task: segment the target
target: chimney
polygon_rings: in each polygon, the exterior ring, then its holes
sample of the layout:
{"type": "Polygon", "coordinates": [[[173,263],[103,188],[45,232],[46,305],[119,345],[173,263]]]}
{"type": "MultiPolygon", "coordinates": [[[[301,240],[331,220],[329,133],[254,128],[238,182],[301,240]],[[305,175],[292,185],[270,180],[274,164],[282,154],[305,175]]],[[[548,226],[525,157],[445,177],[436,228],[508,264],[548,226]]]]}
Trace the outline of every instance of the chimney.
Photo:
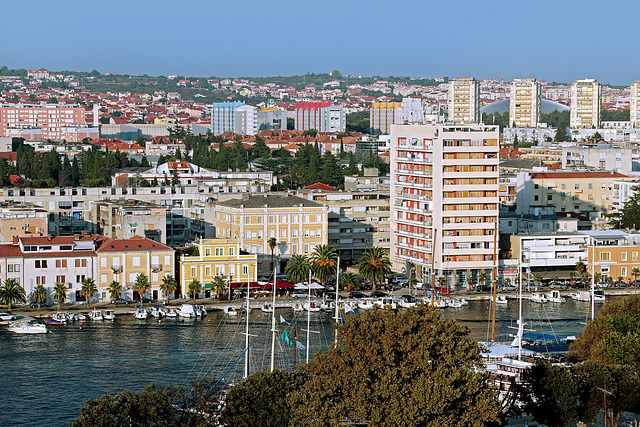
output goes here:
{"type": "Polygon", "coordinates": [[[20,240],[18,236],[13,236],[13,243],[14,245],[18,245],[19,244],[19,240],[20,240]]]}

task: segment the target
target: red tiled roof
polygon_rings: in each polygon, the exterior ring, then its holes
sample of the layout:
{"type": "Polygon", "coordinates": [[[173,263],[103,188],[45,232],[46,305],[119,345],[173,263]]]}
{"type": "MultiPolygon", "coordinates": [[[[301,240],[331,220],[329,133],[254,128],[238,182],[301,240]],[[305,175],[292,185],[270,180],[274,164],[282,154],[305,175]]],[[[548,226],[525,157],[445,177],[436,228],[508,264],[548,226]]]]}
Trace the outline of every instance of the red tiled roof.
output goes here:
{"type": "Polygon", "coordinates": [[[30,252],[26,252],[22,255],[26,258],[35,258],[58,257],[67,257],[88,256],[95,255],[97,251],[91,250],[79,250],[77,249],[72,251],[66,251],[44,252],[36,252],[32,253],[30,252]]]}
{"type": "Polygon", "coordinates": [[[592,172],[549,172],[535,173],[531,174],[531,179],[562,179],[593,178],[628,178],[628,176],[617,172],[606,172],[594,171],[592,172]]]}
{"type": "Polygon", "coordinates": [[[22,253],[19,245],[7,244],[0,244],[0,258],[15,257],[21,257],[22,253]]]}
{"type": "Polygon", "coordinates": [[[135,236],[129,239],[122,239],[118,240],[112,239],[106,240],[97,250],[97,252],[124,252],[129,251],[133,252],[142,251],[168,251],[173,249],[163,244],[139,236],[135,236]]]}
{"type": "Polygon", "coordinates": [[[10,175],[9,177],[11,184],[24,184],[25,182],[26,181],[19,176],[17,175],[10,175]]]}
{"type": "Polygon", "coordinates": [[[323,183],[315,183],[305,187],[303,189],[312,190],[334,191],[337,189],[331,186],[330,186],[323,183]]]}
{"type": "Polygon", "coordinates": [[[0,152],[0,158],[4,158],[11,161],[16,161],[17,159],[17,153],[15,152],[0,152]]]}

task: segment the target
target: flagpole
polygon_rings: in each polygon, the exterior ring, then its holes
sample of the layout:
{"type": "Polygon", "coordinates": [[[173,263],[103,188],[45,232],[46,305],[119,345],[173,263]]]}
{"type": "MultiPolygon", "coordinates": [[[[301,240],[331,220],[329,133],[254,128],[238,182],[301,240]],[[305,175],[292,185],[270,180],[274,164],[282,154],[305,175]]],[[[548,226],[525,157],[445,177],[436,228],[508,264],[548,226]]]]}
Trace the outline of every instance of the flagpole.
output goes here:
{"type": "Polygon", "coordinates": [[[339,293],[338,295],[339,289],[340,266],[340,256],[338,256],[336,275],[336,290],[335,313],[335,319],[336,325],[335,327],[334,346],[337,346],[338,340],[338,331],[337,326],[339,319],[339,293]]]}

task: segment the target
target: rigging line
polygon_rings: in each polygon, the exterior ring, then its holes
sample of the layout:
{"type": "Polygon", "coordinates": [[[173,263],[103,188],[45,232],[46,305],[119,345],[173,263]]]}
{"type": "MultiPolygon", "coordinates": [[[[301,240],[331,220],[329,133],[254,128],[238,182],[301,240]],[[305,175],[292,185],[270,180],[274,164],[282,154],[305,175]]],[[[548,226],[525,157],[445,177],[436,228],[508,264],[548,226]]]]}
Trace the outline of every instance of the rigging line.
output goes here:
{"type": "MultiPolygon", "coordinates": [[[[199,374],[198,373],[197,379],[201,379],[202,377],[206,375],[213,370],[214,366],[216,366],[218,361],[222,355],[223,351],[219,351],[217,355],[213,362],[210,364],[210,368],[208,368],[206,373],[204,372],[206,367],[209,363],[210,357],[213,353],[209,352],[206,360],[202,363],[202,367],[199,374]]],[[[236,337],[242,325],[238,325],[235,330],[232,334],[227,343],[223,348],[232,348],[231,343],[236,340],[236,337]]]]}
{"type": "Polygon", "coordinates": [[[548,313],[546,309],[546,307],[544,310],[546,318],[547,318],[547,324],[548,324],[550,328],[556,344],[559,344],[559,341],[552,324],[548,313]]]}
{"type": "MultiPolygon", "coordinates": [[[[203,373],[206,367],[209,363],[214,353],[210,351],[211,352],[206,353],[207,355],[204,360],[201,364],[201,370],[197,376],[197,380],[203,377],[203,373]]],[[[228,325],[227,319],[222,315],[218,323],[219,327],[217,333],[218,338],[224,336],[221,334],[222,328],[228,325]]],[[[232,335],[227,344],[222,348],[229,348],[232,340],[234,340],[239,328],[238,326],[235,331],[232,335]]],[[[218,362],[219,358],[223,355],[219,351],[213,362],[214,366],[218,362]]],[[[211,345],[217,347],[218,341],[211,345]]],[[[211,371],[209,369],[207,373],[211,371]]],[[[216,332],[214,330],[212,333],[216,332]]]]}
{"type": "Polygon", "coordinates": [[[253,344],[256,340],[259,337],[269,324],[270,323],[267,323],[249,345],[249,347],[244,349],[242,353],[236,360],[232,365],[215,384],[211,387],[210,391],[214,389],[225,377],[238,362],[238,361],[242,359],[243,356],[246,352],[253,344]]]}

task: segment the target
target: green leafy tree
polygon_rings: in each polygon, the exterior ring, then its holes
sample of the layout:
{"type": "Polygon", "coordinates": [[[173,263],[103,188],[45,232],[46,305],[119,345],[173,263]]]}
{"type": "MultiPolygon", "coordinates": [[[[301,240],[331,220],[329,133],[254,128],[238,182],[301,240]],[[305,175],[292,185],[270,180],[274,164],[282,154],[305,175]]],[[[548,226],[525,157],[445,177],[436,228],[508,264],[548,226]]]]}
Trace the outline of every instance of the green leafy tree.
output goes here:
{"type": "Polygon", "coordinates": [[[198,280],[194,279],[188,285],[188,289],[190,296],[191,294],[194,301],[195,303],[197,299],[196,296],[200,293],[202,289],[202,285],[201,284],[198,280]]]}
{"type": "Polygon", "coordinates": [[[91,297],[97,292],[97,287],[93,278],[84,278],[82,282],[80,293],[86,298],[87,307],[89,307],[91,297]]]}
{"type": "Polygon", "coordinates": [[[640,295],[630,295],[617,301],[606,304],[595,319],[589,321],[580,337],[570,347],[570,355],[580,360],[593,360],[605,364],[629,365],[640,372],[640,295]]]}
{"type": "Polygon", "coordinates": [[[110,298],[113,302],[115,308],[116,303],[115,300],[121,297],[122,287],[118,281],[114,280],[108,285],[107,290],[108,294],[109,292],[110,298]]]}
{"type": "Polygon", "coordinates": [[[634,267],[631,271],[632,276],[633,274],[634,280],[634,285],[635,285],[637,281],[637,277],[640,276],[640,268],[636,267],[634,267]]]}
{"type": "Polygon", "coordinates": [[[62,304],[66,298],[67,292],[67,287],[65,283],[56,283],[54,286],[53,290],[55,297],[58,302],[60,310],[62,304]]]}
{"type": "Polygon", "coordinates": [[[345,272],[340,275],[340,290],[358,290],[361,288],[361,284],[357,277],[354,273],[349,272],[345,272]]]}
{"type": "Polygon", "coordinates": [[[329,245],[317,245],[310,257],[311,267],[312,274],[322,283],[323,287],[329,278],[336,274],[337,270],[336,268],[338,256],[334,248],[329,245]]]}
{"type": "Polygon", "coordinates": [[[499,410],[497,396],[490,388],[491,378],[477,369],[482,365],[479,344],[469,336],[468,331],[452,320],[444,321],[436,310],[425,307],[418,307],[402,311],[373,310],[346,319],[344,325],[338,325],[338,345],[329,348],[326,353],[319,352],[310,363],[303,368],[310,376],[304,386],[289,396],[293,417],[293,425],[349,425],[356,420],[378,426],[480,426],[497,421],[499,410]]]}
{"type": "Polygon", "coordinates": [[[519,397],[524,406],[524,411],[532,415],[537,422],[552,427],[567,427],[575,424],[580,415],[580,404],[581,390],[580,383],[566,367],[543,361],[537,363],[523,373],[522,382],[517,388],[519,397]]]}
{"type": "Polygon", "coordinates": [[[295,284],[303,282],[309,278],[310,264],[309,260],[306,256],[299,254],[295,254],[290,258],[285,267],[285,273],[291,282],[295,284]]]}
{"type": "Polygon", "coordinates": [[[26,294],[24,289],[19,284],[15,279],[7,279],[1,287],[0,285],[0,302],[7,305],[10,312],[12,309],[12,304],[17,303],[26,303],[26,294]]]}
{"type": "Polygon", "coordinates": [[[167,304],[169,303],[171,294],[175,292],[178,286],[176,279],[172,275],[168,274],[162,279],[162,283],[160,285],[160,289],[165,295],[167,299],[167,304]]]}
{"type": "Polygon", "coordinates": [[[265,370],[256,373],[246,378],[232,388],[227,395],[226,407],[222,413],[220,420],[223,425],[234,426],[268,426],[277,427],[290,425],[291,419],[291,410],[287,398],[292,392],[299,389],[305,383],[306,375],[300,372],[291,373],[279,370],[271,372],[265,370]]]}
{"type": "Polygon", "coordinates": [[[151,287],[148,277],[144,274],[137,274],[135,282],[133,286],[133,290],[138,293],[140,301],[140,305],[143,306],[143,298],[146,293],[151,287]]]}
{"type": "Polygon", "coordinates": [[[361,275],[372,284],[372,290],[376,291],[376,286],[378,283],[382,284],[387,276],[391,273],[391,264],[388,256],[384,249],[380,247],[374,246],[365,252],[358,262],[358,270],[361,275]]]}
{"type": "Polygon", "coordinates": [[[39,311],[41,307],[41,303],[47,300],[48,292],[46,288],[42,284],[38,284],[34,289],[33,294],[33,298],[38,304],[38,309],[39,311]]]}

